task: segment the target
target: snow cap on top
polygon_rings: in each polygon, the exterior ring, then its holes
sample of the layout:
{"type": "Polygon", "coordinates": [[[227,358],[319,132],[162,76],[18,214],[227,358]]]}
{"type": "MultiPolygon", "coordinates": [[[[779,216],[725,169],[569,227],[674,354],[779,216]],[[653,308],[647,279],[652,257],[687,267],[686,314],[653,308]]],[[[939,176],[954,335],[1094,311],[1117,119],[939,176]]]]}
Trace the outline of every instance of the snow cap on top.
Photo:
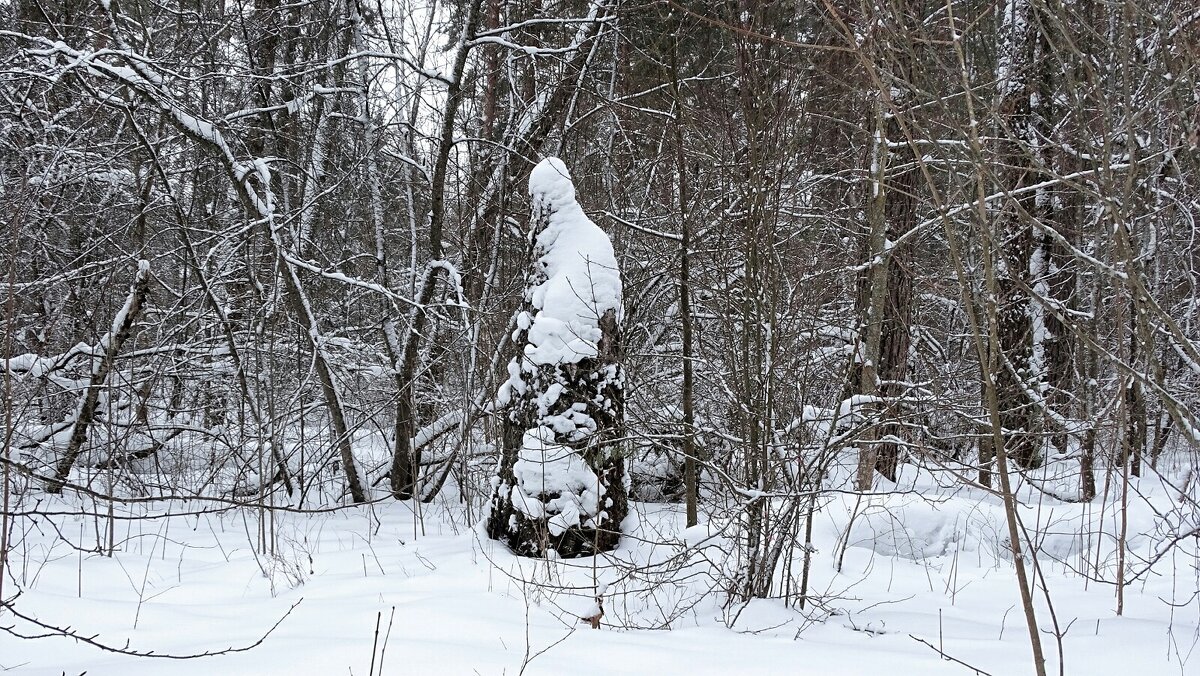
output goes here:
{"type": "Polygon", "coordinates": [[[542,201],[557,205],[573,202],[575,198],[575,192],[571,176],[564,162],[556,157],[548,157],[536,165],[530,174],[529,185],[529,194],[536,201],[542,201]]]}

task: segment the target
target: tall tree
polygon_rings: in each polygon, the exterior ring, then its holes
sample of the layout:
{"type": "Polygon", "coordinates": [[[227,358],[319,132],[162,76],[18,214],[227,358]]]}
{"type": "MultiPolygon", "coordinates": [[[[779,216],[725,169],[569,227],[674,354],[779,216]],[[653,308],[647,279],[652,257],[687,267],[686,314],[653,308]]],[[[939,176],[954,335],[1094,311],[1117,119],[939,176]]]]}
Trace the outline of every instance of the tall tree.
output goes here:
{"type": "Polygon", "coordinates": [[[1039,144],[1031,111],[1034,53],[1037,33],[1034,29],[1035,13],[1029,0],[1010,0],[1002,7],[998,46],[996,110],[995,172],[1000,187],[1011,198],[998,202],[993,214],[998,223],[998,320],[999,351],[991,355],[996,381],[996,393],[1009,457],[1026,468],[1041,463],[1040,441],[1041,421],[1038,410],[1031,405],[1027,392],[1036,377],[1035,343],[1045,335],[1041,328],[1033,325],[1030,292],[1035,233],[1029,219],[1036,212],[1034,194],[1027,189],[1036,179],[1032,152],[1039,144]]]}

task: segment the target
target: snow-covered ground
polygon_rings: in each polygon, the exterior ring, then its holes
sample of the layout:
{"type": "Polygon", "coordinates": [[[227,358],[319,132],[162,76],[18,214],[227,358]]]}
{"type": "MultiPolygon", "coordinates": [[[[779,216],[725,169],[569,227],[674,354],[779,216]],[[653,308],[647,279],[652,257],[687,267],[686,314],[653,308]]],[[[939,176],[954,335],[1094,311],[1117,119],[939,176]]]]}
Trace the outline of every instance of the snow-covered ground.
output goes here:
{"type": "MultiPolygon", "coordinates": [[[[0,671],[22,674],[584,674],[973,674],[972,668],[940,657],[933,647],[992,676],[1032,673],[1028,642],[998,499],[976,490],[938,488],[935,474],[914,474],[906,487],[923,489],[870,497],[836,494],[824,500],[814,522],[813,601],[804,612],[775,599],[730,605],[718,586],[735,561],[719,554],[726,541],[712,523],[684,531],[678,506],[638,504],[622,547],[611,556],[565,561],[519,559],[465,523],[463,509],[453,495],[415,515],[410,505],[392,502],[322,513],[274,513],[275,553],[259,546],[261,511],[245,509],[206,514],[214,505],[196,501],[116,507],[115,556],[93,553],[107,522],[70,513],[93,508],[77,499],[43,500],[37,507],[43,516],[17,518],[5,596],[20,588],[16,611],[114,647],[179,655],[248,646],[284,620],[253,650],[198,659],[176,660],[116,655],[62,636],[21,640],[0,632],[0,671]],[[606,612],[599,630],[581,622],[600,590],[606,612]]],[[[1059,627],[1067,674],[1200,674],[1200,612],[1195,541],[1181,542],[1126,591],[1124,616],[1116,617],[1114,585],[1088,580],[1076,571],[1093,568],[1099,546],[1101,578],[1115,575],[1114,538],[1087,534],[1120,532],[1110,493],[1108,509],[1035,498],[1026,486],[1023,517],[1040,544],[1039,561],[1059,627]]],[[[1163,546],[1152,534],[1179,504],[1177,489],[1147,477],[1129,499],[1130,570],[1163,546]]],[[[1039,581],[1039,615],[1051,673],[1059,673],[1053,622],[1039,581]]],[[[4,612],[0,624],[24,635],[47,631],[4,612]]]]}

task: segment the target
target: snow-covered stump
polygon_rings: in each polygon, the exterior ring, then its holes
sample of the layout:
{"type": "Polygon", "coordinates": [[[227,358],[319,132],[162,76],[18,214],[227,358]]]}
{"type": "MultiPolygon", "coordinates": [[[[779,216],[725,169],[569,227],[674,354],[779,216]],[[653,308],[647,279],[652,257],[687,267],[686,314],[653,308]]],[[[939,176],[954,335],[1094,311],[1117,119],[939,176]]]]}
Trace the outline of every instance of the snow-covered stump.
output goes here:
{"type": "Polygon", "coordinates": [[[522,350],[508,365],[509,377],[499,391],[499,400],[507,406],[503,420],[502,454],[486,528],[492,538],[505,541],[517,555],[579,557],[613,549],[620,539],[620,524],[628,512],[623,448],[619,441],[625,412],[619,326],[622,313],[622,284],[612,245],[607,235],[586,216],[576,199],[571,176],[561,160],[549,157],[537,165],[530,176],[532,261],[514,341],[522,350]]]}

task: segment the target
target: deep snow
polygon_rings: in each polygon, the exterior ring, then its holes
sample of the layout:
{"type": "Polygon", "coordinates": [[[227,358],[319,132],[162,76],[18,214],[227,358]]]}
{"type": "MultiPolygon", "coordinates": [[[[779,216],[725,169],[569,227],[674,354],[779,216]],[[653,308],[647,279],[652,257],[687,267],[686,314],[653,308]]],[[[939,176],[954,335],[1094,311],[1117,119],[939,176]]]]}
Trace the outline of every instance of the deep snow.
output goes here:
{"type": "MultiPolygon", "coordinates": [[[[908,468],[909,484],[937,500],[906,492],[867,497],[837,494],[824,500],[814,523],[813,592],[822,598],[803,613],[774,599],[727,606],[718,573],[734,563],[718,553],[726,541],[713,522],[684,531],[678,507],[640,504],[620,549],[611,556],[563,561],[519,559],[463,523],[463,507],[453,495],[415,515],[409,504],[387,501],[366,507],[314,514],[275,513],[276,554],[255,547],[261,511],[250,509],[195,515],[213,505],[191,501],[152,507],[117,505],[116,554],[110,557],[75,549],[75,543],[94,550],[105,521],[68,514],[92,507],[69,497],[41,502],[39,518],[18,517],[5,596],[21,587],[17,610],[117,646],[176,654],[251,644],[296,603],[295,609],[261,645],[249,652],[182,661],[117,656],[60,637],[24,641],[0,633],[0,668],[23,674],[369,674],[377,618],[381,618],[374,673],[503,674],[603,674],[971,674],[916,639],[996,676],[1031,673],[1028,645],[1011,566],[1006,559],[999,501],[977,490],[937,486],[937,475],[908,468]],[[599,631],[581,622],[600,590],[607,611],[599,631]]],[[[1041,544],[1040,561],[1064,638],[1068,674],[1200,674],[1200,659],[1192,657],[1198,639],[1197,564],[1194,542],[1171,551],[1148,576],[1127,588],[1125,617],[1114,616],[1114,588],[1073,573],[1101,547],[1102,571],[1112,578],[1112,539],[1088,537],[1088,530],[1114,533],[1118,519],[1097,505],[1062,504],[1025,488],[1023,517],[1041,544]]],[[[1155,552],[1159,513],[1177,504],[1169,487],[1147,477],[1130,498],[1131,559],[1155,552]]],[[[1037,593],[1050,673],[1057,673],[1057,653],[1044,597],[1037,593]]],[[[6,613],[0,622],[26,634],[37,630],[6,613]]]]}

